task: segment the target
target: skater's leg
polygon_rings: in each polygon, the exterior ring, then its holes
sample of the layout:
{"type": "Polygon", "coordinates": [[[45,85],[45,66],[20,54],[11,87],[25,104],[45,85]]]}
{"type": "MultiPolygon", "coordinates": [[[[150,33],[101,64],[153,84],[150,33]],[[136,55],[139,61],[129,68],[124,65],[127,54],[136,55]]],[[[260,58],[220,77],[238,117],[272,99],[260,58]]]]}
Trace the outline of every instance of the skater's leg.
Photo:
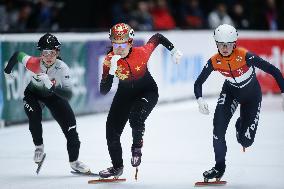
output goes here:
{"type": "Polygon", "coordinates": [[[121,93],[116,93],[115,97],[114,98],[107,118],[106,127],[106,136],[109,153],[111,158],[112,162],[114,168],[118,168],[123,167],[122,150],[120,141],[120,137],[122,133],[129,116],[130,109],[132,104],[132,100],[122,95],[119,94],[121,93]]]}
{"type": "Polygon", "coordinates": [[[215,168],[221,170],[225,170],[225,158],[227,150],[225,136],[228,125],[233,114],[235,112],[236,106],[234,106],[235,102],[232,96],[228,91],[227,87],[228,86],[224,85],[219,97],[217,105],[215,110],[213,122],[214,129],[213,130],[213,144],[215,155],[215,162],[216,160],[215,168]]]}
{"type": "Polygon", "coordinates": [[[145,129],[145,122],[147,118],[157,103],[158,99],[158,94],[155,92],[150,92],[142,95],[138,98],[135,101],[131,109],[130,115],[129,118],[129,122],[132,129],[133,145],[131,146],[136,147],[142,147],[142,145],[141,141],[143,141],[143,137],[145,129]]]}
{"type": "Polygon", "coordinates": [[[46,103],[47,106],[55,120],[57,121],[61,128],[66,138],[67,142],[67,149],[69,157],[69,161],[72,162],[77,160],[79,155],[80,143],[78,135],[76,128],[76,122],[74,113],[71,107],[68,102],[66,100],[56,96],[53,96],[53,97],[47,100],[46,103]]]}
{"type": "Polygon", "coordinates": [[[36,95],[32,94],[28,89],[26,89],[24,94],[25,94],[23,101],[24,101],[24,108],[25,112],[28,117],[29,121],[29,129],[33,139],[33,141],[35,145],[34,162],[37,163],[43,162],[42,161],[44,157],[44,147],[42,135],[42,123],[41,125],[42,117],[42,107],[36,95]]]}
{"type": "Polygon", "coordinates": [[[133,141],[131,152],[132,150],[132,158],[131,160],[132,166],[136,167],[140,165],[141,161],[141,158],[142,154],[141,149],[143,145],[143,137],[145,129],[145,122],[147,118],[155,106],[158,100],[158,93],[156,92],[149,92],[142,95],[138,98],[137,98],[132,107],[131,110],[129,118],[130,125],[132,129],[132,133],[133,141]]]}
{"type": "Polygon", "coordinates": [[[252,145],[254,141],[255,136],[257,129],[259,118],[260,111],[261,107],[261,99],[257,99],[259,100],[250,101],[249,103],[243,104],[241,105],[241,109],[240,126],[239,137],[239,141],[242,146],[246,148],[252,145]]]}
{"type": "Polygon", "coordinates": [[[67,150],[68,152],[70,165],[73,170],[85,173],[90,171],[89,167],[83,163],[79,161],[78,160],[79,155],[80,143],[79,137],[76,128],[76,121],[74,113],[70,105],[66,100],[56,96],[53,96],[53,97],[47,100],[46,99],[46,104],[55,120],[57,121],[60,126],[62,131],[64,134],[67,141],[67,150]]]}
{"type": "Polygon", "coordinates": [[[42,118],[42,109],[40,104],[36,96],[34,95],[26,89],[24,99],[23,97],[24,105],[24,109],[27,116],[29,120],[29,129],[33,139],[35,146],[39,146],[43,144],[42,132],[42,122],[41,124],[42,118]]]}

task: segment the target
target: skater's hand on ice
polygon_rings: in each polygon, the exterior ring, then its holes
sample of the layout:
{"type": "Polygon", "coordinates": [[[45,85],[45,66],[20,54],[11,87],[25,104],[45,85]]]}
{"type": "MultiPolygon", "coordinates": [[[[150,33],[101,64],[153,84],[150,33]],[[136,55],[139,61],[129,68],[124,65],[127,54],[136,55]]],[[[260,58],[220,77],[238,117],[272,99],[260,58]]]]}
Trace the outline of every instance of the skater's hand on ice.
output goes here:
{"type": "Polygon", "coordinates": [[[44,84],[46,88],[50,89],[53,85],[52,81],[49,79],[48,75],[44,73],[39,73],[41,74],[37,74],[37,78],[41,80],[44,84]]]}
{"type": "Polygon", "coordinates": [[[282,109],[284,112],[284,93],[280,94],[282,95],[282,109]]]}
{"type": "Polygon", "coordinates": [[[197,99],[198,106],[199,104],[199,109],[200,113],[207,115],[209,115],[210,111],[209,113],[208,104],[202,99],[204,98],[200,97],[197,99]]]}
{"type": "Polygon", "coordinates": [[[174,48],[169,52],[171,52],[171,56],[173,57],[175,63],[178,64],[179,63],[182,56],[183,55],[181,51],[175,48],[174,48]]]}
{"type": "Polygon", "coordinates": [[[122,57],[119,55],[113,55],[110,61],[111,61],[111,66],[109,72],[109,74],[114,75],[115,75],[115,73],[117,69],[117,64],[118,60],[122,57]]]}

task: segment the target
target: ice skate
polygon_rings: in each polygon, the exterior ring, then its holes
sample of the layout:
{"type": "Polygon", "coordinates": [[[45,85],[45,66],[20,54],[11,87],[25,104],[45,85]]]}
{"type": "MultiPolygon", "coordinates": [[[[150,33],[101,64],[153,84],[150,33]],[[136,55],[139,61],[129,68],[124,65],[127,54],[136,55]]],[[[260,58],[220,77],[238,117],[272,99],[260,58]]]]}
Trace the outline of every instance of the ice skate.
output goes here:
{"type": "Polygon", "coordinates": [[[38,164],[43,161],[45,155],[44,150],[44,145],[42,144],[43,145],[36,146],[35,152],[34,155],[34,161],[37,165],[38,164]]]}
{"type": "Polygon", "coordinates": [[[112,167],[108,168],[105,170],[103,170],[99,172],[99,176],[102,178],[108,178],[114,176],[112,177],[117,178],[123,174],[123,165],[122,167],[116,168],[112,167]]]}
{"type": "Polygon", "coordinates": [[[78,173],[87,174],[91,173],[90,168],[88,166],[81,162],[77,160],[76,161],[70,162],[70,165],[73,170],[78,173]]]}
{"type": "Polygon", "coordinates": [[[123,165],[122,167],[116,168],[111,167],[106,169],[99,172],[100,179],[90,180],[87,182],[90,184],[107,183],[121,182],[125,182],[127,180],[124,178],[119,178],[119,176],[121,176],[123,172],[123,165]],[[109,178],[109,177],[113,177],[114,178],[109,178]]]}
{"type": "Polygon", "coordinates": [[[220,181],[225,171],[225,169],[221,170],[220,169],[218,170],[217,168],[213,167],[213,168],[209,170],[204,172],[203,174],[204,180],[204,182],[208,182],[210,180],[208,179],[212,179],[216,178],[216,181],[220,181]]]}
{"type": "Polygon", "coordinates": [[[131,151],[132,151],[131,165],[134,167],[138,167],[140,165],[141,161],[142,154],[141,149],[142,148],[135,148],[133,146],[131,151]]]}
{"type": "Polygon", "coordinates": [[[219,170],[214,167],[213,168],[209,170],[204,172],[203,174],[204,178],[204,181],[202,182],[196,182],[195,185],[196,187],[203,186],[221,186],[226,184],[228,182],[224,181],[221,181],[221,179],[225,171],[225,169],[221,170],[219,170]],[[209,181],[209,179],[214,179],[215,177],[216,181],[209,181]]]}
{"type": "Polygon", "coordinates": [[[42,144],[43,145],[36,146],[36,147],[34,155],[34,161],[37,165],[38,166],[36,170],[36,172],[38,175],[40,171],[43,163],[45,159],[46,155],[44,152],[44,145],[42,144]]]}

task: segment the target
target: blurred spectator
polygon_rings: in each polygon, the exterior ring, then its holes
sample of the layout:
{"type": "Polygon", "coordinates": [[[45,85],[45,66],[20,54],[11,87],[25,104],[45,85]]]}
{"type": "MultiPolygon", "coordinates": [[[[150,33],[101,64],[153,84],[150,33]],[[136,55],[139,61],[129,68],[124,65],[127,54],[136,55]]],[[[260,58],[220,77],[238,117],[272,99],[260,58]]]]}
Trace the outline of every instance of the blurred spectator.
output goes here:
{"type": "Polygon", "coordinates": [[[17,26],[19,10],[18,12],[17,8],[15,4],[15,1],[11,0],[6,0],[3,2],[3,6],[1,10],[1,23],[0,30],[3,31],[11,31],[15,30],[16,25],[17,26]]]}
{"type": "Polygon", "coordinates": [[[130,12],[133,8],[133,4],[132,0],[120,0],[116,2],[115,2],[111,5],[112,7],[111,11],[112,19],[112,25],[122,22],[125,23],[129,23],[130,19],[130,12]]]}
{"type": "Polygon", "coordinates": [[[37,18],[38,26],[38,30],[46,30],[50,28],[51,27],[52,17],[52,8],[51,3],[47,0],[39,0],[37,7],[38,5],[39,12],[37,18]]]}
{"type": "Polygon", "coordinates": [[[210,28],[214,29],[220,25],[223,24],[227,24],[234,25],[232,20],[230,16],[228,15],[227,10],[226,4],[222,3],[218,3],[216,6],[216,8],[209,14],[208,19],[208,23],[210,28]]]}
{"type": "Polygon", "coordinates": [[[235,3],[237,4],[234,4],[232,11],[232,15],[231,15],[236,28],[239,29],[248,29],[249,27],[249,22],[247,16],[245,15],[243,6],[239,3],[235,3]]]}
{"type": "Polygon", "coordinates": [[[265,17],[267,24],[269,30],[278,30],[278,15],[276,7],[275,0],[266,0],[266,4],[265,17]]]}
{"type": "Polygon", "coordinates": [[[78,1],[70,0],[0,0],[0,32],[50,32],[63,31],[68,32],[73,31],[77,32],[106,31],[110,26],[120,22],[124,22],[129,24],[136,30],[157,30],[181,28],[196,29],[202,29],[215,28],[219,25],[225,23],[235,25],[238,29],[261,30],[284,30],[284,0],[82,0],[78,1]],[[227,6],[230,11],[227,11],[227,6]]]}
{"type": "Polygon", "coordinates": [[[152,18],[153,16],[154,29],[158,30],[169,29],[174,29],[176,26],[175,22],[171,14],[166,0],[156,0],[152,9],[151,12],[152,18]]]}
{"type": "Polygon", "coordinates": [[[33,28],[33,24],[32,26],[31,21],[30,17],[31,19],[32,8],[30,4],[26,3],[21,7],[21,8],[18,15],[17,26],[15,26],[15,29],[20,32],[23,32],[28,31],[33,28]]]}
{"type": "Polygon", "coordinates": [[[8,29],[8,23],[6,22],[7,18],[7,14],[6,9],[4,5],[0,5],[0,31],[7,31],[8,29]]]}
{"type": "Polygon", "coordinates": [[[136,5],[136,9],[135,10],[131,12],[130,17],[131,15],[131,19],[129,23],[132,27],[133,29],[138,30],[152,30],[153,28],[153,22],[152,17],[149,11],[149,2],[148,2],[144,0],[139,0],[136,5]]]}
{"type": "Polygon", "coordinates": [[[189,28],[200,29],[205,27],[205,20],[203,12],[200,7],[199,2],[199,0],[186,0],[184,4],[183,2],[180,6],[180,11],[182,22],[184,27],[189,28]]]}

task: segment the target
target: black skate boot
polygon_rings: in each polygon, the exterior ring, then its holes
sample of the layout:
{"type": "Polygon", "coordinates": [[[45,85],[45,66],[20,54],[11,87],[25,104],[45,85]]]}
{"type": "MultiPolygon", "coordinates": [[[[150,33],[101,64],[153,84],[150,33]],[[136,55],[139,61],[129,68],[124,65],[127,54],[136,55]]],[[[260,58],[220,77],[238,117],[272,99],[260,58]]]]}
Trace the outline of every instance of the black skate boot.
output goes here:
{"type": "Polygon", "coordinates": [[[99,176],[102,178],[107,178],[113,176],[115,178],[117,178],[123,174],[123,165],[122,167],[116,168],[112,167],[108,168],[105,170],[103,170],[99,172],[99,176]]]}
{"type": "Polygon", "coordinates": [[[222,177],[225,171],[225,169],[218,169],[214,167],[213,168],[209,170],[204,172],[203,174],[204,178],[204,182],[208,182],[210,178],[211,179],[216,178],[216,181],[220,181],[220,180],[222,177]]]}
{"type": "Polygon", "coordinates": [[[133,167],[138,167],[140,165],[141,161],[142,151],[141,153],[141,148],[136,148],[132,147],[131,152],[132,150],[132,154],[131,163],[133,167]]]}

